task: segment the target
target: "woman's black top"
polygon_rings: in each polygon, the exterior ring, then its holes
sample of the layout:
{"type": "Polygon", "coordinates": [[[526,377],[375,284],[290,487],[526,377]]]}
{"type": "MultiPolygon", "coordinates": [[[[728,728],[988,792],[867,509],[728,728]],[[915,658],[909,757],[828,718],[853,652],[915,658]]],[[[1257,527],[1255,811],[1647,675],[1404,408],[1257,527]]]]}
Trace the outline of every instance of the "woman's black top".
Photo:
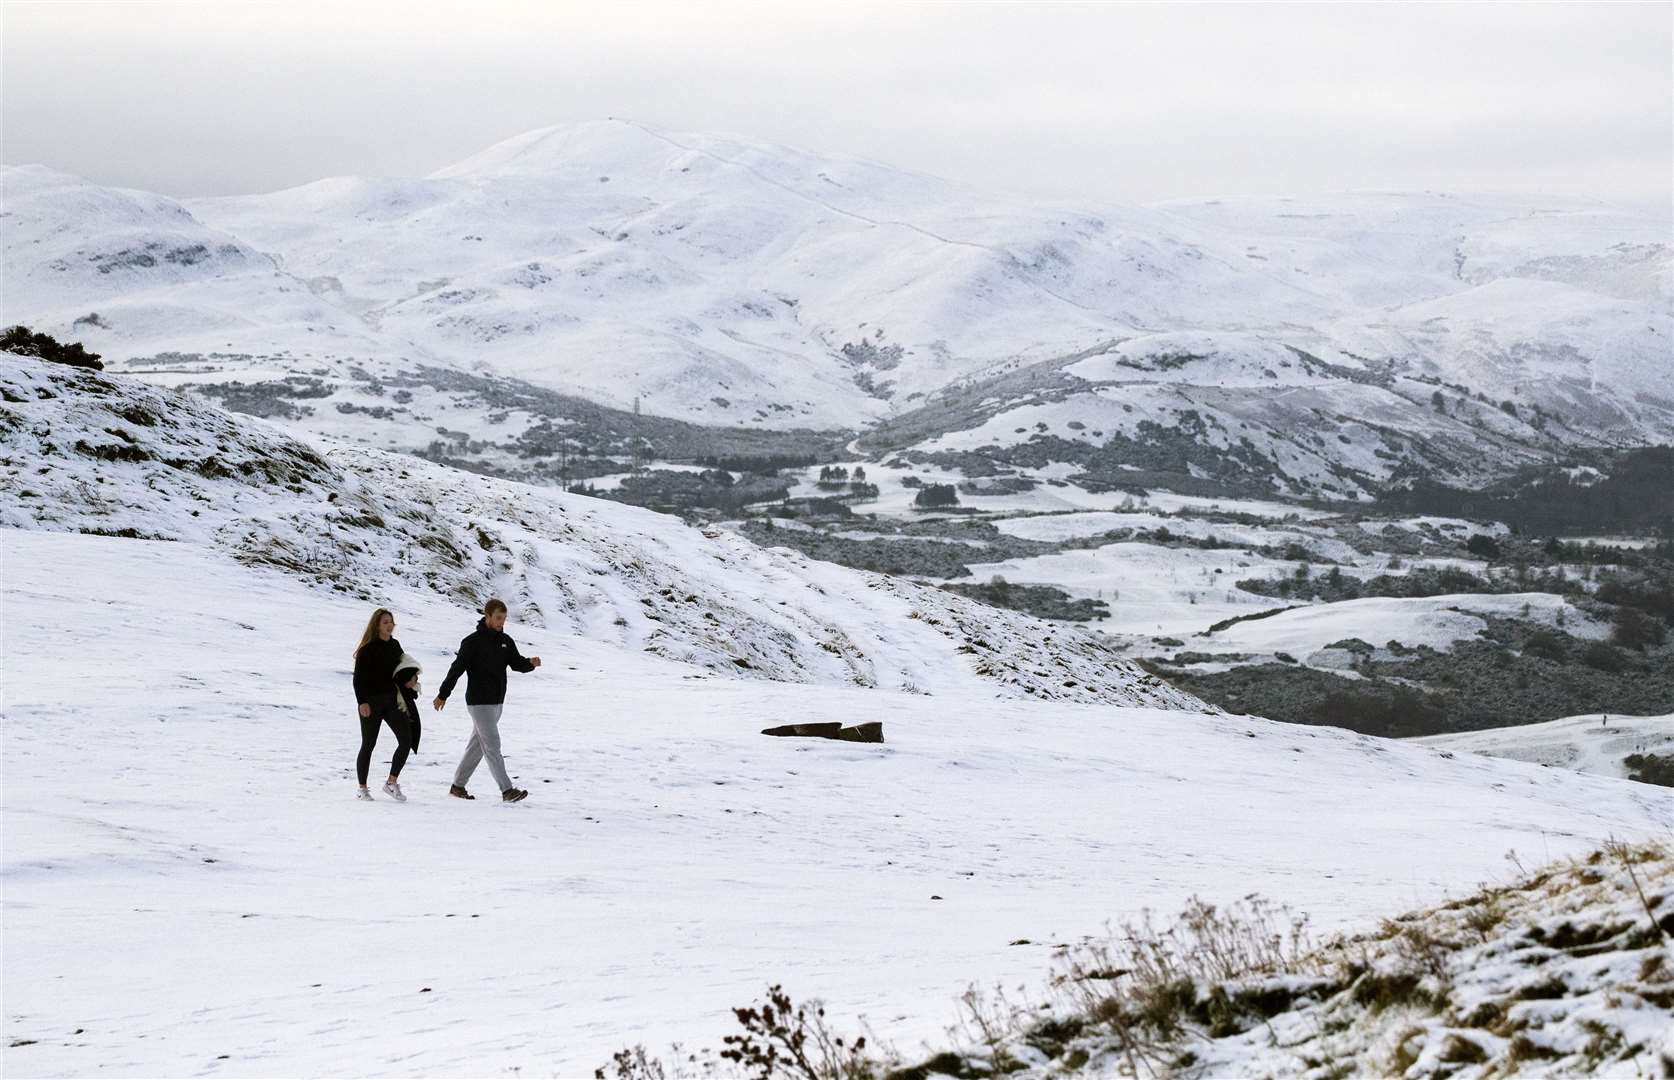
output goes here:
{"type": "Polygon", "coordinates": [[[397,688],[394,679],[395,667],[403,653],[400,643],[393,637],[386,641],[375,637],[358,652],[355,661],[353,681],[357,704],[391,705],[397,688]]]}

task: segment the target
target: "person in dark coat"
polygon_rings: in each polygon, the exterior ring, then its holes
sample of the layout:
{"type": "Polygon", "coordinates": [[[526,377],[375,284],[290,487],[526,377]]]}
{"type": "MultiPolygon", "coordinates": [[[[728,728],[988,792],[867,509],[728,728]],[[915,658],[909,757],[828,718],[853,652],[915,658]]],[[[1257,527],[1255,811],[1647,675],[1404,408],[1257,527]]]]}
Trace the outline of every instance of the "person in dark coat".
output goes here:
{"type": "Polygon", "coordinates": [[[396,668],[405,652],[393,635],[395,620],[389,609],[379,608],[373,612],[356,650],[353,681],[361,726],[361,746],[357,756],[358,800],[374,801],[367,787],[371,758],[381,727],[387,723],[399,741],[383,791],[397,801],[407,801],[399,786],[399,775],[413,745],[411,726],[396,704],[400,691],[395,679],[396,668]]]}
{"type": "Polygon", "coordinates": [[[462,640],[455,659],[433,702],[435,710],[442,710],[462,674],[468,676],[466,699],[474,730],[454,777],[449,795],[464,799],[473,799],[465,787],[478,764],[485,758],[506,802],[517,802],[527,797],[528,791],[513,787],[506,770],[500,748],[499,724],[505,698],[508,668],[527,674],[541,665],[540,657],[523,657],[504,628],[507,616],[506,604],[497,599],[488,600],[475,630],[462,640]]]}

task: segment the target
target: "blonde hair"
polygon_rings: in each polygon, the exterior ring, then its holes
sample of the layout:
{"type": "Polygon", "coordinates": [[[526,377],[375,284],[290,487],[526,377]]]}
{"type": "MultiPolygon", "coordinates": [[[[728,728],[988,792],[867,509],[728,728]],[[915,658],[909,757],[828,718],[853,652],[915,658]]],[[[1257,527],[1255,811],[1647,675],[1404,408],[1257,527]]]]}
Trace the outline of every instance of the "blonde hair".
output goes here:
{"type": "Polygon", "coordinates": [[[356,658],[378,635],[379,626],[383,617],[387,615],[393,619],[393,614],[389,609],[380,607],[374,610],[366,626],[359,643],[354,652],[356,658]]]}
{"type": "Polygon", "coordinates": [[[485,617],[491,616],[497,612],[506,612],[507,608],[504,602],[496,598],[491,598],[485,602],[482,612],[485,617]]]}

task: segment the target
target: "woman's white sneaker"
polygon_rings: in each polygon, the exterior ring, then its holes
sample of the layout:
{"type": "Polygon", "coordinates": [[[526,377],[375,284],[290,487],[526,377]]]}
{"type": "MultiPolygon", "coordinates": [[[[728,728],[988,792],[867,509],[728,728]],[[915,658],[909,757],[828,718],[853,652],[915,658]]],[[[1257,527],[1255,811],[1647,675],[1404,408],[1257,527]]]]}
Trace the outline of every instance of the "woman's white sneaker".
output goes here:
{"type": "Polygon", "coordinates": [[[369,790],[364,787],[357,788],[357,800],[362,801],[375,801],[369,790]]]}
{"type": "Polygon", "coordinates": [[[392,781],[387,781],[383,786],[384,793],[399,802],[406,802],[406,797],[402,792],[398,782],[392,781]]]}

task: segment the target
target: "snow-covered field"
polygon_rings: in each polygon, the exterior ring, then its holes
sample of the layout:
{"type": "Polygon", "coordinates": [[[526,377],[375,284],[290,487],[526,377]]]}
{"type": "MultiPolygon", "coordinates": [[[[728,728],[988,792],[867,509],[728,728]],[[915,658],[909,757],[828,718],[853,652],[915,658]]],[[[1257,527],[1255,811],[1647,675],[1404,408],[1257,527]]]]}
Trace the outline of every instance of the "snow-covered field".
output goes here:
{"type": "Polygon", "coordinates": [[[1190,647],[1196,651],[1265,654],[1283,651],[1306,663],[1310,655],[1339,640],[1359,637],[1380,651],[1391,639],[1407,647],[1428,646],[1444,653],[1458,640],[1475,638],[1488,625],[1482,616],[1518,617],[1549,626],[1563,625],[1567,632],[1579,638],[1598,640],[1608,636],[1609,626],[1595,620],[1553,593],[1515,593],[1511,594],[1449,594],[1419,598],[1373,597],[1297,607],[1266,618],[1240,622],[1224,629],[1192,639],[1190,647]]]}
{"type": "MultiPolygon", "coordinates": [[[[1257,890],[1310,912],[1321,926],[1350,925],[1496,877],[1508,848],[1538,857],[1580,852],[1607,836],[1652,834],[1674,819],[1658,789],[1251,718],[735,680],[583,638],[515,625],[514,636],[546,665],[513,682],[505,729],[512,773],[533,795],[518,807],[447,800],[444,788],[466,732],[459,710],[426,714],[423,746],[404,774],[411,802],[354,803],[349,653],[368,606],[194,544],[5,530],[4,973],[7,1075],[587,1074],[623,1044],[713,1041],[770,980],[828,1000],[835,1017],[863,1016],[906,1050],[941,1033],[964,986],[1043,978],[1051,942],[1073,940],[1145,905],[1173,911],[1191,894],[1229,899],[1257,890]],[[764,739],[757,730],[783,721],[883,721],[884,746],[764,739]]],[[[426,592],[400,585],[389,592],[402,643],[425,663],[428,691],[473,615],[426,592]]]]}
{"type": "Polygon", "coordinates": [[[1133,511],[1030,515],[1005,519],[996,524],[1002,532],[1029,540],[1056,541],[1095,536],[1118,529],[1165,530],[1173,536],[1217,540],[1227,544],[1253,547],[1299,543],[1328,559],[1351,564],[1358,556],[1352,547],[1321,532],[1303,532],[1270,525],[1245,525],[1151,512],[1133,511]]]}
{"type": "Polygon", "coordinates": [[[1249,577],[1282,577],[1290,571],[1290,563],[1235,549],[1187,549],[1132,542],[1120,542],[1099,547],[969,566],[979,582],[998,576],[1016,584],[1047,583],[1063,589],[1073,597],[1103,599],[1110,605],[1110,616],[1097,624],[1105,632],[1148,635],[1194,633],[1217,621],[1283,605],[1279,601],[1233,588],[1236,580],[1249,577]]]}
{"type": "MultiPolygon", "coordinates": [[[[1655,716],[1626,716],[1607,714],[1591,714],[1520,726],[1424,737],[1412,741],[1419,744],[1456,753],[1470,753],[1566,768],[1585,773],[1610,777],[1626,777],[1629,771],[1623,760],[1633,754],[1674,755],[1674,714],[1655,716]]],[[[1674,803],[1674,792],[1663,796],[1674,803]]]]}
{"type": "MultiPolygon", "coordinates": [[[[1124,491],[1091,492],[1072,483],[1080,472],[1059,462],[1041,468],[1016,470],[1016,476],[1037,481],[1033,490],[1011,494],[960,494],[961,505],[990,514],[1059,515],[1089,514],[1136,508],[1165,514],[1191,511],[1248,515],[1275,520],[1307,521],[1329,516],[1327,512],[1267,500],[1206,498],[1159,490],[1135,494],[1124,491]]],[[[920,489],[902,485],[904,478],[915,477],[923,483],[958,484],[967,478],[956,470],[931,466],[897,466],[861,460],[834,463],[852,473],[856,467],[865,469],[867,482],[879,487],[878,498],[855,504],[857,512],[914,520],[947,515],[915,509],[914,501],[920,489]]],[[[781,475],[792,481],[794,497],[828,495],[817,487],[818,468],[781,470],[781,475]]]]}

